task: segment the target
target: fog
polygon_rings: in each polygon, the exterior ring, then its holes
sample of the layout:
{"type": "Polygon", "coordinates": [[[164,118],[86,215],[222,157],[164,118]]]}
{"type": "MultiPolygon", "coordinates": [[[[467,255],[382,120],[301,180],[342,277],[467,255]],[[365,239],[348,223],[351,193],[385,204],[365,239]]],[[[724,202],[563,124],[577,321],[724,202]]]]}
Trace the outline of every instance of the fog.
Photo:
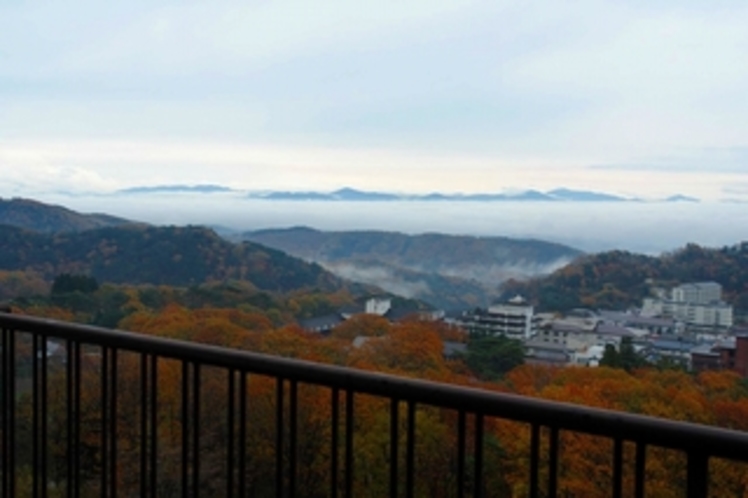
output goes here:
{"type": "Polygon", "coordinates": [[[333,273],[343,278],[356,282],[374,285],[384,290],[403,297],[410,298],[418,298],[429,294],[433,291],[426,282],[421,280],[415,281],[407,281],[402,277],[397,275],[390,269],[379,266],[364,267],[353,264],[337,263],[339,264],[328,263],[321,265],[333,273]]]}
{"type": "Polygon", "coordinates": [[[101,212],[155,224],[197,224],[216,225],[236,230],[250,230],[304,225],[323,230],[356,230],[369,229],[398,231],[409,233],[439,232],[449,234],[534,238],[564,243],[588,252],[612,249],[622,249],[653,254],[678,248],[689,242],[710,246],[731,245],[748,238],[748,211],[745,205],[737,203],[539,202],[447,202],[409,201],[377,202],[279,201],[250,199],[231,194],[164,194],[160,195],[138,195],[80,196],[56,195],[36,196],[40,201],[58,204],[83,212],[101,212]]]}

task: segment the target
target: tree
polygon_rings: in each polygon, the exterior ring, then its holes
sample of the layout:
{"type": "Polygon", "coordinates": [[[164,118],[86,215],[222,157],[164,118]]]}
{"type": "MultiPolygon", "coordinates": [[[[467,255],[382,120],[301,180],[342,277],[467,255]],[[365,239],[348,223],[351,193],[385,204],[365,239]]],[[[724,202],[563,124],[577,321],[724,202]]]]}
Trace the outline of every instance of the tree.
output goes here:
{"type": "Polygon", "coordinates": [[[620,355],[616,349],[612,344],[606,344],[604,352],[602,357],[600,361],[600,366],[606,366],[612,368],[621,368],[620,355]]]}
{"type": "Polygon", "coordinates": [[[613,368],[621,368],[629,372],[635,369],[647,366],[648,362],[641,356],[637,353],[633,345],[631,338],[625,336],[621,341],[618,352],[611,344],[607,344],[602,358],[600,362],[600,366],[607,366],[613,368]]]}
{"type": "Polygon", "coordinates": [[[86,294],[90,294],[98,290],[99,285],[96,279],[85,275],[69,274],[65,273],[57,276],[54,280],[51,290],[52,294],[79,292],[86,294]]]}
{"type": "Polygon", "coordinates": [[[357,314],[336,326],[332,331],[332,335],[337,338],[353,340],[358,336],[376,337],[386,335],[390,330],[390,322],[384,317],[372,314],[357,314]]]}
{"type": "Polygon", "coordinates": [[[472,339],[468,342],[466,362],[468,366],[478,377],[488,380],[498,379],[508,372],[524,363],[524,347],[519,340],[509,338],[503,335],[489,336],[472,339]]]}

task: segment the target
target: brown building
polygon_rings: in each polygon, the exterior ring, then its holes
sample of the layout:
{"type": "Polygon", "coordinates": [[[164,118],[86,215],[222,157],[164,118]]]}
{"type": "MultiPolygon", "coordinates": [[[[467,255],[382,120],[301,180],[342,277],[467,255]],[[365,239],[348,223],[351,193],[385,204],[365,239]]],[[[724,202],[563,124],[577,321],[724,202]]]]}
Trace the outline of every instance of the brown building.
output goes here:
{"type": "Polygon", "coordinates": [[[748,335],[741,335],[736,337],[736,346],[733,353],[733,357],[731,358],[731,362],[727,368],[730,368],[738,373],[743,377],[748,377],[748,335]]]}
{"type": "Polygon", "coordinates": [[[691,355],[692,369],[697,372],[709,370],[733,370],[743,377],[748,379],[748,334],[740,334],[731,339],[712,346],[703,346],[692,350],[691,355]]]}
{"type": "Polygon", "coordinates": [[[722,356],[718,350],[706,344],[705,346],[697,348],[691,351],[691,367],[696,372],[700,372],[710,370],[719,370],[723,369],[723,364],[722,356]]]}

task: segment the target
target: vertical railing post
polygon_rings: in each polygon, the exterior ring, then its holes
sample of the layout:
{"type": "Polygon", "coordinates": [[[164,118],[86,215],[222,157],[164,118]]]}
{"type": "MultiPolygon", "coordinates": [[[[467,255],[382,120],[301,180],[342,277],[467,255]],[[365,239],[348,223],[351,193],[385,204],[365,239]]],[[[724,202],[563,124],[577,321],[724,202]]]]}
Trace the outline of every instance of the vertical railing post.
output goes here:
{"type": "Polygon", "coordinates": [[[466,411],[460,410],[458,414],[457,464],[457,498],[464,498],[465,494],[465,485],[466,481],[465,477],[466,471],[466,453],[466,411]]]}
{"type": "MultiPolygon", "coordinates": [[[[2,326],[2,359],[0,367],[0,373],[2,377],[2,410],[1,425],[2,435],[2,496],[13,496],[14,490],[15,468],[14,460],[15,456],[15,429],[14,414],[15,408],[14,397],[15,375],[14,356],[15,352],[14,337],[14,331],[2,326]]],[[[7,313],[11,311],[8,306],[0,306],[0,312],[7,313]]]]}
{"type": "Polygon", "coordinates": [[[529,488],[530,492],[530,498],[538,498],[539,494],[540,442],[540,427],[537,423],[533,423],[531,429],[530,466],[530,484],[529,488]]]}
{"type": "Polygon", "coordinates": [[[554,426],[550,428],[549,451],[548,478],[548,492],[547,494],[549,498],[556,498],[558,489],[558,474],[559,452],[559,428],[554,426]]]}
{"type": "Polygon", "coordinates": [[[46,334],[41,337],[41,389],[40,395],[41,397],[41,449],[40,459],[41,487],[41,498],[47,498],[48,494],[48,415],[47,411],[48,405],[48,375],[47,366],[48,344],[46,334]]]}
{"type": "Polygon", "coordinates": [[[289,403],[289,471],[289,487],[287,497],[294,498],[296,495],[297,466],[298,450],[298,384],[296,380],[292,380],[290,384],[289,403]]]}
{"type": "Polygon", "coordinates": [[[8,377],[7,404],[8,410],[7,414],[8,420],[8,449],[9,453],[8,460],[9,476],[7,497],[15,496],[16,490],[16,474],[15,470],[16,464],[16,382],[16,336],[14,331],[8,329],[8,352],[7,361],[8,377]]]}
{"type": "Polygon", "coordinates": [[[39,426],[40,422],[39,405],[39,338],[38,334],[33,334],[32,339],[32,448],[32,494],[33,498],[39,498],[39,478],[38,471],[40,462],[39,455],[39,448],[40,444],[39,437],[39,426]]]}
{"type": "Polygon", "coordinates": [[[158,432],[158,356],[154,353],[151,357],[150,372],[150,436],[150,469],[149,480],[150,496],[155,498],[158,494],[158,432]]]}
{"type": "Polygon", "coordinates": [[[201,412],[201,364],[197,362],[193,365],[193,405],[192,428],[193,432],[192,451],[192,475],[193,479],[192,486],[192,498],[198,498],[200,489],[200,460],[201,456],[200,451],[201,412]]]}
{"type": "Polygon", "coordinates": [[[74,470],[73,475],[74,479],[73,496],[76,498],[80,497],[81,477],[81,458],[80,454],[81,442],[81,385],[82,381],[81,372],[82,351],[80,342],[75,342],[73,355],[74,359],[73,378],[73,409],[74,413],[73,434],[73,460],[72,464],[74,470]]]}
{"type": "Polygon", "coordinates": [[[189,392],[190,388],[189,377],[189,363],[185,360],[182,361],[182,369],[181,410],[181,470],[181,496],[184,498],[189,498],[189,448],[190,434],[189,429],[190,425],[189,414],[189,407],[190,399],[189,392]]]}
{"type": "Polygon", "coordinates": [[[247,405],[248,401],[247,384],[248,380],[246,371],[239,371],[239,434],[238,443],[239,447],[238,466],[239,476],[238,491],[238,495],[243,498],[246,494],[246,483],[247,435],[247,405]]]}
{"type": "Polygon", "coordinates": [[[276,383],[276,446],[275,450],[276,464],[276,482],[275,495],[279,498],[283,498],[284,482],[284,402],[284,379],[279,377],[276,383]]]}
{"type": "Polygon", "coordinates": [[[612,481],[613,489],[613,498],[622,498],[623,490],[623,440],[617,437],[614,441],[613,470],[613,477],[612,481]]]}
{"type": "Polygon", "coordinates": [[[398,469],[399,463],[398,452],[399,434],[398,436],[399,420],[399,415],[398,411],[399,401],[396,397],[390,400],[390,410],[390,496],[393,498],[397,498],[398,494],[398,469]]]}
{"type": "Polygon", "coordinates": [[[227,409],[227,453],[226,467],[227,471],[226,480],[226,491],[225,496],[228,498],[233,498],[234,494],[235,473],[234,468],[235,451],[234,447],[235,427],[235,383],[236,373],[234,369],[228,369],[228,383],[227,390],[228,394],[227,409]]]}
{"type": "Polygon", "coordinates": [[[408,402],[407,423],[406,431],[407,435],[406,444],[406,498],[413,498],[415,491],[415,464],[416,414],[416,404],[412,400],[408,402]]]}
{"type": "Polygon", "coordinates": [[[117,443],[118,439],[118,407],[117,403],[118,399],[118,349],[112,348],[110,352],[111,357],[110,388],[111,392],[110,397],[110,408],[109,412],[110,422],[110,433],[109,438],[110,444],[109,455],[110,461],[109,478],[110,488],[109,497],[116,498],[118,490],[118,479],[117,481],[118,472],[117,457],[118,447],[117,443]]]}
{"type": "Polygon", "coordinates": [[[100,494],[102,498],[107,498],[108,482],[108,471],[110,468],[108,462],[108,449],[109,445],[108,441],[109,431],[110,416],[109,407],[109,347],[102,347],[101,353],[100,400],[101,409],[100,420],[101,473],[100,494]]]}
{"type": "Polygon", "coordinates": [[[483,476],[484,448],[484,415],[481,413],[477,413],[475,417],[475,429],[474,442],[475,446],[474,453],[474,498],[481,498],[485,495],[483,476]]]}
{"type": "Polygon", "coordinates": [[[140,460],[140,497],[148,497],[148,484],[147,480],[148,470],[148,457],[147,453],[148,441],[148,356],[142,353],[140,356],[140,444],[139,452],[140,460]]]}
{"type": "Polygon", "coordinates": [[[354,418],[354,393],[351,389],[347,389],[345,397],[346,401],[345,424],[345,497],[349,498],[353,496],[354,471],[354,418]]]}
{"type": "Polygon", "coordinates": [[[330,498],[338,498],[338,476],[339,472],[338,468],[339,420],[339,414],[340,410],[339,405],[340,401],[339,388],[333,388],[331,394],[331,445],[330,449],[331,453],[330,466],[330,498]]]}
{"type": "Polygon", "coordinates": [[[690,450],[687,455],[687,498],[706,498],[708,489],[708,456],[703,452],[696,450],[690,450]]]}

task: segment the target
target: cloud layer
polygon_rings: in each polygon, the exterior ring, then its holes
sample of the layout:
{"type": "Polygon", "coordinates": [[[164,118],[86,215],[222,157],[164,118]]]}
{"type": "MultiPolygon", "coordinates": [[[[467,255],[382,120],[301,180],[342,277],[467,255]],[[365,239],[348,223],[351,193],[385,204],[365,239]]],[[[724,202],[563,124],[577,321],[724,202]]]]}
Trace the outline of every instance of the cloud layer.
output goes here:
{"type": "Polygon", "coordinates": [[[316,187],[401,185],[408,190],[481,190],[520,186],[543,187],[552,179],[566,185],[609,190],[656,189],[666,176],[690,189],[684,193],[713,198],[745,172],[748,143],[748,29],[748,7],[744,2],[720,0],[706,4],[694,1],[608,2],[599,0],[478,2],[465,0],[357,2],[325,1],[128,2],[122,5],[78,0],[63,4],[14,2],[0,6],[0,166],[7,174],[0,188],[8,189],[53,183],[85,190],[101,190],[154,182],[173,183],[182,178],[274,188],[283,183],[316,187]],[[701,177],[696,181],[678,178],[684,171],[701,177]]]}

